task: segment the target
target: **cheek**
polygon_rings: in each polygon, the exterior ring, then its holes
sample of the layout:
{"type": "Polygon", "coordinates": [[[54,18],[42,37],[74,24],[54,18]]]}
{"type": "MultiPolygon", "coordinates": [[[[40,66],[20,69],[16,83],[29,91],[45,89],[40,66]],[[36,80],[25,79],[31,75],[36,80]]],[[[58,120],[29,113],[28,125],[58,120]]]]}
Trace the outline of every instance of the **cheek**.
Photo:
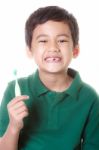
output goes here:
{"type": "Polygon", "coordinates": [[[71,50],[67,51],[65,50],[64,54],[63,52],[64,61],[67,63],[69,63],[73,57],[73,54],[71,50]]]}
{"type": "Polygon", "coordinates": [[[33,56],[35,61],[38,63],[39,62],[42,60],[42,55],[43,55],[41,50],[37,49],[35,49],[34,52],[33,56]]]}
{"type": "Polygon", "coordinates": [[[73,54],[73,50],[71,49],[64,49],[64,51],[62,52],[65,57],[71,57],[73,54]]]}

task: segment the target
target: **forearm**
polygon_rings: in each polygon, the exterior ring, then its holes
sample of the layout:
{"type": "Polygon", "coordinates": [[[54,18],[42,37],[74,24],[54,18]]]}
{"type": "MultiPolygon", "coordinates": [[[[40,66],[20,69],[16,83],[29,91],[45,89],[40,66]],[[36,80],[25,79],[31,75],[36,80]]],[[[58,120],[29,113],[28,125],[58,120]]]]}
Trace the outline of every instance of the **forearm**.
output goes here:
{"type": "Polygon", "coordinates": [[[20,130],[23,128],[24,124],[23,120],[27,115],[28,117],[28,110],[24,102],[24,100],[28,99],[28,96],[22,95],[24,96],[18,96],[13,99],[9,102],[7,106],[9,117],[9,124],[7,129],[4,135],[0,140],[0,150],[18,150],[18,145],[20,130]]]}
{"type": "Polygon", "coordinates": [[[10,126],[10,124],[7,129],[7,130],[2,138],[0,138],[0,150],[18,150],[18,145],[19,133],[21,132],[13,130],[10,126]]]}

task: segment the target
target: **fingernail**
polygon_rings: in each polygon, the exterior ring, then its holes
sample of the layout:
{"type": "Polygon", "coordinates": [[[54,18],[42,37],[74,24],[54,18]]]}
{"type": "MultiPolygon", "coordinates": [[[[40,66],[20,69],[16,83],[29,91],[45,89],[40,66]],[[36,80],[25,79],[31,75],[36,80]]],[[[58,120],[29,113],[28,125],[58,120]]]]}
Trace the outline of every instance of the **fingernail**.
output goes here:
{"type": "Polygon", "coordinates": [[[24,95],[26,99],[29,99],[29,96],[28,95],[24,95]]]}
{"type": "Polygon", "coordinates": [[[28,100],[29,98],[28,94],[27,96],[26,96],[28,100]]]}

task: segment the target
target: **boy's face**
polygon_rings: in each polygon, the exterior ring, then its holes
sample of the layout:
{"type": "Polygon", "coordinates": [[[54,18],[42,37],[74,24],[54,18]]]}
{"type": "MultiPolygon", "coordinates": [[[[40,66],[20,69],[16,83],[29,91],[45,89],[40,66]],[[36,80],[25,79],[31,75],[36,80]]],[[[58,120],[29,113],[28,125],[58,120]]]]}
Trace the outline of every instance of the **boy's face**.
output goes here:
{"type": "Polygon", "coordinates": [[[40,71],[52,73],[58,73],[66,71],[66,70],[72,59],[72,58],[77,56],[78,54],[78,47],[73,47],[73,43],[70,30],[67,24],[66,24],[62,22],[51,21],[47,21],[46,23],[39,25],[34,29],[32,38],[31,49],[29,49],[29,53],[33,56],[36,63],[37,64],[40,71]]]}

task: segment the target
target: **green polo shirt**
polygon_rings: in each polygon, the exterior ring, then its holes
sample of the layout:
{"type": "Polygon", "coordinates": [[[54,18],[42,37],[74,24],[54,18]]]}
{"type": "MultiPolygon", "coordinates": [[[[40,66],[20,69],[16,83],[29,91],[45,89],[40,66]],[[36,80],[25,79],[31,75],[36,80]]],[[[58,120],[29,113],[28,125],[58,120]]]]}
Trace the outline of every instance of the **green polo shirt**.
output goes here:
{"type": "MultiPolygon", "coordinates": [[[[29,116],[24,119],[24,128],[21,130],[19,140],[19,150],[99,150],[99,98],[95,91],[88,85],[81,80],[79,73],[71,69],[68,69],[68,74],[74,78],[72,84],[68,89],[63,92],[57,92],[47,89],[44,85],[40,80],[38,71],[31,75],[27,77],[19,79],[19,83],[21,90],[22,95],[29,95],[30,99],[25,101],[29,111],[29,116]]],[[[9,83],[4,95],[1,105],[0,112],[0,136],[2,136],[6,130],[9,122],[8,112],[7,109],[7,105],[10,100],[15,97],[14,89],[15,85],[15,80],[9,83]]]]}

